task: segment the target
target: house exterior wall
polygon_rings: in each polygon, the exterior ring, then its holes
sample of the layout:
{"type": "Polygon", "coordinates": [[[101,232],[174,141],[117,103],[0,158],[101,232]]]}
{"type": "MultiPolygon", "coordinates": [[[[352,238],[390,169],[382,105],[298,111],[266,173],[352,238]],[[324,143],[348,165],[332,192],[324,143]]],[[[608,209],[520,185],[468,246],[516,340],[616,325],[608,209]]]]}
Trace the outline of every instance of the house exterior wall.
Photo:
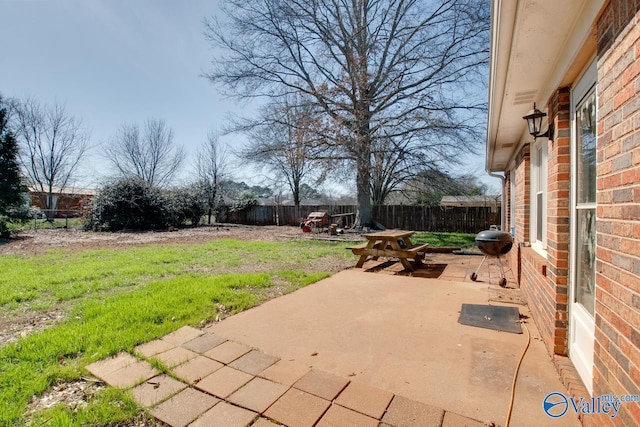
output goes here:
{"type": "MultiPolygon", "coordinates": [[[[597,22],[598,48],[598,90],[597,199],[596,300],[594,366],[594,395],[608,394],[640,394],[640,20],[640,1],[611,0],[597,22]]],[[[620,414],[615,418],[599,417],[591,425],[640,425],[640,403],[622,404],[620,414]]]]}
{"type": "MultiPolygon", "coordinates": [[[[605,3],[595,21],[581,24],[592,25],[595,43],[591,40],[585,44],[571,71],[574,81],[566,87],[558,87],[546,102],[549,119],[555,126],[555,133],[548,146],[546,257],[527,244],[530,240],[530,174],[529,143],[515,153],[506,175],[505,195],[510,191],[512,181],[515,194],[507,199],[506,213],[513,202],[515,214],[507,216],[507,226],[515,230],[515,245],[510,262],[531,310],[532,316],[570,394],[577,398],[588,398],[589,394],[567,355],[570,351],[569,337],[571,268],[570,221],[572,214],[571,202],[571,88],[581,80],[576,70],[586,66],[589,54],[596,54],[597,82],[596,245],[595,274],[595,327],[592,396],[615,395],[640,396],[640,0],[611,0],[605,3]]],[[[581,416],[584,426],[640,426],[640,402],[624,402],[615,418],[605,414],[581,416]]]]}
{"type": "Polygon", "coordinates": [[[511,268],[518,273],[520,288],[528,302],[533,318],[550,353],[567,356],[568,300],[569,220],[570,162],[570,88],[560,88],[549,102],[550,122],[554,124],[556,136],[548,141],[547,213],[547,237],[546,258],[527,245],[530,241],[530,169],[530,145],[526,144],[516,158],[515,167],[509,172],[509,179],[515,179],[515,217],[508,227],[515,226],[516,255],[511,258],[511,268]]]}
{"type": "MultiPolygon", "coordinates": [[[[70,217],[81,216],[82,211],[91,200],[93,196],[87,195],[63,194],[53,194],[58,198],[54,216],[68,216],[70,217]]],[[[43,210],[45,209],[45,201],[48,194],[32,192],[30,193],[31,205],[43,210]]]]}
{"type": "Polygon", "coordinates": [[[569,264],[570,180],[570,139],[571,135],[570,122],[570,88],[561,88],[556,91],[549,104],[550,121],[554,124],[555,134],[548,142],[547,216],[547,248],[546,271],[540,271],[541,275],[546,276],[550,282],[549,295],[553,300],[553,341],[547,345],[552,348],[555,355],[568,355],[568,341],[567,337],[568,321],[568,286],[569,264]]]}

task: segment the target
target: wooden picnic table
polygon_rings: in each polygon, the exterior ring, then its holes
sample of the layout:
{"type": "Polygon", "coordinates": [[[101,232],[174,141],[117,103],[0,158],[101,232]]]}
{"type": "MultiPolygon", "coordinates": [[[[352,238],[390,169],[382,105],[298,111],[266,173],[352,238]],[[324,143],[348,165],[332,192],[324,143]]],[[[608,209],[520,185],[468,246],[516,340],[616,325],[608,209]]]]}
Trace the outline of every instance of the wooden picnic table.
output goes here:
{"type": "Polygon", "coordinates": [[[394,258],[398,258],[406,270],[411,271],[415,271],[414,267],[408,259],[410,258],[414,259],[416,265],[420,265],[429,244],[414,245],[409,238],[416,232],[404,230],[386,230],[372,233],[362,234],[368,242],[350,248],[355,255],[361,255],[356,265],[357,268],[362,268],[369,257],[377,261],[378,257],[394,258]]]}

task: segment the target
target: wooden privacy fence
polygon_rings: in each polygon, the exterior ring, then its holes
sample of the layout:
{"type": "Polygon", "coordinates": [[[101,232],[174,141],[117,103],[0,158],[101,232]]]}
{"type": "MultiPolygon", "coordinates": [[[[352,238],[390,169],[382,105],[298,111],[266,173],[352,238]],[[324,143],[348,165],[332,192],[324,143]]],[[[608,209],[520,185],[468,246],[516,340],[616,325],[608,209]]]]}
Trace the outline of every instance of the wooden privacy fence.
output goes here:
{"type": "MultiPolygon", "coordinates": [[[[387,228],[394,228],[419,231],[477,233],[488,228],[493,224],[500,224],[500,212],[492,212],[490,207],[439,207],[396,205],[373,206],[373,218],[387,228]]],[[[355,219],[356,206],[350,205],[317,205],[313,206],[302,206],[298,208],[294,206],[255,206],[244,211],[232,212],[225,210],[218,215],[217,221],[231,223],[251,225],[297,225],[312,212],[324,211],[333,216],[332,221],[342,227],[350,227],[355,219]]]]}

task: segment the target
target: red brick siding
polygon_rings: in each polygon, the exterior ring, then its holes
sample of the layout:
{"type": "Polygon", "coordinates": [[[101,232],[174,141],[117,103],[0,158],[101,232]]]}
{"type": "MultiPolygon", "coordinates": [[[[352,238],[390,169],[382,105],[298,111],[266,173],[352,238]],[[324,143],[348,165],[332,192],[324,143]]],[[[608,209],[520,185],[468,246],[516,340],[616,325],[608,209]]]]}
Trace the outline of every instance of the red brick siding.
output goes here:
{"type": "MultiPolygon", "coordinates": [[[[518,272],[519,285],[525,297],[532,312],[532,317],[540,332],[543,340],[551,353],[556,351],[556,339],[560,339],[559,345],[562,350],[559,354],[566,354],[566,294],[560,297],[564,308],[558,320],[557,304],[558,294],[555,286],[547,276],[547,260],[529,247],[522,247],[520,243],[528,243],[530,239],[530,145],[526,144],[521,150],[516,157],[515,167],[510,171],[504,191],[508,191],[511,178],[515,180],[515,217],[512,222],[515,227],[514,249],[510,258],[512,270],[518,272]],[[558,321],[562,322],[563,331],[558,333],[558,321]]],[[[508,216],[508,227],[512,226],[511,220],[508,216]]]]}
{"type": "Polygon", "coordinates": [[[521,243],[528,242],[528,238],[530,231],[529,219],[530,211],[530,149],[529,145],[525,145],[518,153],[515,157],[515,164],[514,168],[510,170],[503,191],[508,194],[506,210],[509,213],[507,219],[506,226],[508,230],[514,229],[514,247],[510,253],[509,260],[510,265],[519,283],[521,276],[521,243]],[[511,218],[511,199],[510,195],[511,189],[511,181],[515,182],[514,201],[514,218],[511,218]]]}
{"type": "Polygon", "coordinates": [[[529,242],[530,200],[530,172],[529,145],[525,146],[516,158],[516,165],[509,175],[509,179],[515,179],[516,187],[515,208],[516,256],[512,257],[512,267],[518,274],[520,287],[528,302],[533,318],[550,353],[561,355],[567,355],[567,338],[568,306],[567,295],[569,246],[570,135],[570,92],[568,88],[561,88],[552,98],[549,105],[550,122],[554,124],[555,133],[548,143],[547,216],[547,259],[529,247],[521,247],[520,243],[529,242]]]}
{"type": "Polygon", "coordinates": [[[525,247],[521,249],[521,274],[520,287],[527,301],[528,306],[532,313],[532,317],[541,335],[542,339],[550,353],[554,352],[554,344],[556,324],[556,315],[555,300],[556,296],[552,282],[542,274],[547,265],[547,260],[530,247],[525,247]]]}
{"type": "MultiPolygon", "coordinates": [[[[594,395],[610,393],[619,394],[640,394],[640,22],[639,1],[611,0],[597,22],[598,48],[598,90],[597,201],[596,317],[594,368],[594,395]]],[[[617,418],[600,417],[591,425],[640,425],[640,404],[624,403],[617,418]]]]}
{"type": "MultiPolygon", "coordinates": [[[[80,216],[83,209],[90,203],[92,196],[86,195],[58,194],[58,198],[55,216],[80,216]]],[[[45,202],[47,195],[42,193],[30,193],[31,201],[31,205],[44,210],[45,202]]]]}
{"type": "Polygon", "coordinates": [[[556,91],[549,104],[549,113],[555,128],[555,135],[548,142],[547,216],[547,275],[551,284],[550,295],[554,302],[554,310],[553,353],[560,355],[568,354],[567,330],[568,326],[568,273],[569,265],[570,175],[570,88],[561,88],[556,91]]]}

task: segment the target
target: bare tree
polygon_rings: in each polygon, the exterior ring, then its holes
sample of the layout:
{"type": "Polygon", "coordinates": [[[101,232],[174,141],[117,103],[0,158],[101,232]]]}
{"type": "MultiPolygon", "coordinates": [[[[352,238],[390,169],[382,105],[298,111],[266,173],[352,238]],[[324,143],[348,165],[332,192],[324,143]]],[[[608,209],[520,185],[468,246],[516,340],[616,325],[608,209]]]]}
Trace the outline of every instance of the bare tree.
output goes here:
{"type": "MultiPolygon", "coordinates": [[[[486,0],[450,0],[436,1],[414,0],[294,0],[282,1],[260,0],[226,0],[222,8],[228,19],[224,22],[213,19],[206,21],[206,34],[209,40],[225,52],[216,58],[207,77],[228,93],[239,98],[262,96],[277,97],[290,93],[303,93],[312,98],[332,122],[337,137],[320,140],[326,144],[331,143],[352,161],[355,169],[359,221],[362,225],[371,223],[371,167],[374,142],[377,137],[394,138],[420,131],[457,128],[472,132],[470,118],[485,110],[486,96],[466,93],[465,86],[484,80],[483,71],[488,59],[489,8],[486,0]]],[[[448,147],[450,151],[465,152],[469,148],[460,143],[448,147]]]]}
{"type": "Polygon", "coordinates": [[[208,132],[207,139],[200,148],[196,157],[196,168],[199,179],[199,184],[203,193],[205,203],[207,210],[208,224],[211,224],[212,215],[219,203],[221,196],[220,190],[226,176],[228,167],[227,160],[227,151],[221,146],[218,133],[212,130],[208,132]]]}
{"type": "Polygon", "coordinates": [[[460,127],[454,129],[440,130],[436,128],[427,130],[418,130],[412,133],[407,133],[400,135],[377,136],[373,141],[372,150],[371,187],[372,201],[374,205],[383,205],[392,192],[405,188],[407,183],[414,182],[416,177],[426,170],[444,170],[461,164],[463,157],[458,147],[468,147],[468,151],[473,153],[473,147],[461,142],[477,133],[473,129],[465,130],[460,127]]]}
{"type": "Polygon", "coordinates": [[[83,128],[80,120],[68,114],[64,105],[56,103],[52,106],[46,106],[31,98],[14,101],[13,115],[12,119],[21,148],[20,159],[24,173],[30,184],[45,195],[43,203],[47,215],[50,219],[55,213],[57,199],[56,194],[62,193],[73,181],[77,176],[78,168],[88,149],[88,132],[83,128]]]}
{"type": "Polygon", "coordinates": [[[319,164],[312,151],[314,147],[314,141],[317,137],[317,127],[320,123],[316,116],[312,105],[302,102],[301,97],[287,97],[282,101],[274,101],[262,109],[260,117],[257,121],[251,121],[246,130],[250,141],[247,147],[240,153],[241,157],[267,169],[286,182],[288,187],[292,194],[295,206],[300,207],[301,191],[301,185],[304,180],[313,180],[316,184],[321,182],[325,176],[320,171],[319,164]]]}
{"type": "Polygon", "coordinates": [[[104,156],[112,163],[119,175],[126,177],[137,177],[160,189],[169,185],[181,166],[185,158],[184,148],[176,145],[173,132],[166,124],[164,120],[151,118],[146,121],[142,134],[138,124],[125,124],[120,127],[115,135],[108,144],[103,147],[104,156]]]}

